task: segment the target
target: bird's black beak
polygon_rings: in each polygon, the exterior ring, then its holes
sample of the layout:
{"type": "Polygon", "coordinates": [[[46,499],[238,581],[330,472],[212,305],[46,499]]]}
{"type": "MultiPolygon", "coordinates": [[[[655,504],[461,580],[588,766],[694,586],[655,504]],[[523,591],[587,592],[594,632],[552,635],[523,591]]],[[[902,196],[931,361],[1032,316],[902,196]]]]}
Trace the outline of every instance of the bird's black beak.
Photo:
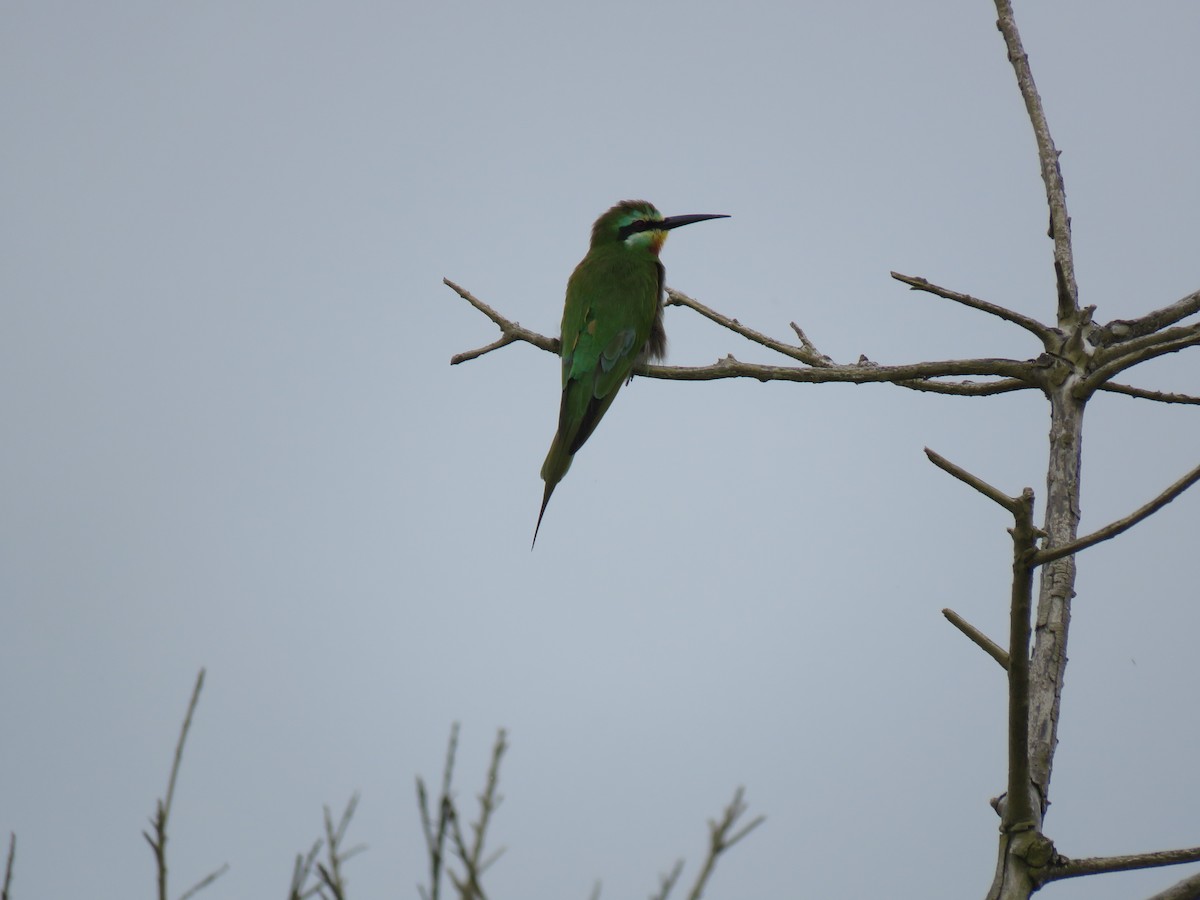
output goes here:
{"type": "Polygon", "coordinates": [[[654,230],[669,230],[686,225],[706,220],[730,217],[728,214],[690,214],[684,215],[667,217],[660,221],[652,223],[654,230]]]}

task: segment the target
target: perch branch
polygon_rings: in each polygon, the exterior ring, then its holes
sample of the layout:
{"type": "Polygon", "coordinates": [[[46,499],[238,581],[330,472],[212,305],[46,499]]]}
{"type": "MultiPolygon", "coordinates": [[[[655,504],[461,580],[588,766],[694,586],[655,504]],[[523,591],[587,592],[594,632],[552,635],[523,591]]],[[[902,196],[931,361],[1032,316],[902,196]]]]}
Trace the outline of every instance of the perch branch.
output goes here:
{"type": "Polygon", "coordinates": [[[1032,72],[1015,23],[1011,0],[995,0],[998,17],[997,26],[1003,36],[1011,63],[1034,131],[1050,215],[1050,235],[1054,241],[1055,270],[1059,286],[1058,297],[1058,317],[1060,324],[1072,321],[1078,312],[1078,291],[1074,271],[1070,219],[1067,209],[1064,184],[1059,163],[1059,154],[1052,139],[1042,103],[1035,84],[1032,72]]]}
{"type": "Polygon", "coordinates": [[[1061,546],[1048,548],[1038,551],[1034,558],[1034,565],[1042,565],[1062,558],[1117,536],[1150,516],[1169,503],[1200,480],[1200,465],[1199,465],[1148,503],[1129,515],[1083,537],[1061,546]]]}
{"type": "MultiPolygon", "coordinates": [[[[710,365],[693,367],[673,366],[643,366],[635,369],[635,374],[653,378],[690,381],[716,380],[730,378],[752,378],[764,382],[773,380],[806,383],[901,383],[919,380],[963,376],[990,376],[1019,380],[1026,388],[1037,386],[1032,363],[999,358],[947,360],[887,366],[865,361],[854,364],[830,366],[821,368],[774,366],[742,362],[729,355],[710,365]]],[[[1018,389],[1005,384],[1004,391],[1018,389]]]]}
{"type": "MultiPolygon", "coordinates": [[[[671,291],[673,296],[686,298],[688,306],[749,339],[797,359],[804,357],[814,361],[806,366],[774,366],[741,362],[730,355],[710,365],[694,367],[641,365],[634,369],[635,374],[656,379],[701,381],[731,378],[751,378],[761,381],[779,380],[808,383],[860,383],[890,382],[915,390],[963,396],[984,396],[1039,387],[1038,363],[1005,359],[946,360],[885,367],[865,359],[850,365],[837,365],[816,350],[806,336],[802,338],[802,347],[796,347],[773,340],[712,311],[681,294],[671,291]],[[1000,380],[985,382],[945,382],[934,380],[964,376],[990,377],[1000,380]]],[[[452,365],[472,359],[519,340],[555,354],[560,350],[559,341],[520,327],[448,279],[443,279],[448,286],[491,319],[501,329],[502,337],[488,346],[455,355],[451,360],[452,365]]],[[[793,326],[800,336],[804,333],[793,326]]]]}
{"type": "Polygon", "coordinates": [[[926,292],[990,314],[1017,325],[1037,336],[1047,349],[1052,349],[1057,343],[1057,337],[1053,329],[1034,319],[993,303],[976,298],[970,295],[957,292],[933,284],[923,277],[905,275],[894,271],[890,273],[892,278],[908,285],[912,290],[926,292]]]}
{"type": "Polygon", "coordinates": [[[1006,671],[1009,667],[1009,654],[1001,647],[951,609],[945,608],[941,611],[945,618],[969,639],[995,660],[1006,671]]]}
{"type": "Polygon", "coordinates": [[[1039,875],[1039,883],[1045,883],[1070,878],[1096,874],[1108,873],[1189,863],[1200,861],[1200,847],[1117,856],[1074,859],[1059,857],[1058,861],[1045,868],[1039,875]]]}

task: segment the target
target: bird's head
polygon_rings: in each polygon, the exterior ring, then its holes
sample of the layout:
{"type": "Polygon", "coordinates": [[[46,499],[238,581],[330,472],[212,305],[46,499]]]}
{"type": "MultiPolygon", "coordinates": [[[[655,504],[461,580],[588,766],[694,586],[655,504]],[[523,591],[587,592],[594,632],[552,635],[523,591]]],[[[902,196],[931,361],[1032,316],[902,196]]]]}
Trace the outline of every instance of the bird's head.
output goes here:
{"type": "Polygon", "coordinates": [[[632,248],[647,248],[654,254],[658,253],[666,239],[669,230],[685,225],[710,219],[729,217],[724,214],[694,214],[668,217],[664,218],[654,205],[645,200],[625,200],[615,205],[598,218],[592,229],[591,248],[617,244],[632,248]]]}

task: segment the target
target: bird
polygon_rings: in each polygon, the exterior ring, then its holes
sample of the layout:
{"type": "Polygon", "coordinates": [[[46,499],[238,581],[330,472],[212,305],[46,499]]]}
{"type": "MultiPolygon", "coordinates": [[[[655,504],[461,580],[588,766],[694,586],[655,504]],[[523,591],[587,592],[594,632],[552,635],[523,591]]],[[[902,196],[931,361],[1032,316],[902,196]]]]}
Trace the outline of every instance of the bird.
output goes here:
{"type": "Polygon", "coordinates": [[[700,221],[730,217],[725,214],[694,214],[664,217],[653,204],[643,200],[623,200],[607,210],[593,224],[589,249],[568,280],[561,329],[562,389],[557,429],[540,472],[545,488],[531,549],[535,544],[550,497],[569,469],[575,454],[589,438],[624,384],[632,380],[634,366],[666,356],[666,337],[663,321],[664,268],[658,256],[670,230],[700,221]]]}

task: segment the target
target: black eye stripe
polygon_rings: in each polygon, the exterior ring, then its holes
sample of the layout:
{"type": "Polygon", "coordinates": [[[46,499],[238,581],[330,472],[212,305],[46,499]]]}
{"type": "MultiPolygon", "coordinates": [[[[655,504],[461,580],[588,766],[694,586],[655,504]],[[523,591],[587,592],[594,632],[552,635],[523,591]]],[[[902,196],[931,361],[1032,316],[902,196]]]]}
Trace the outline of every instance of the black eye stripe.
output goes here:
{"type": "Polygon", "coordinates": [[[655,220],[639,219],[622,227],[619,231],[619,236],[622,241],[634,234],[653,229],[658,224],[655,220]]]}

